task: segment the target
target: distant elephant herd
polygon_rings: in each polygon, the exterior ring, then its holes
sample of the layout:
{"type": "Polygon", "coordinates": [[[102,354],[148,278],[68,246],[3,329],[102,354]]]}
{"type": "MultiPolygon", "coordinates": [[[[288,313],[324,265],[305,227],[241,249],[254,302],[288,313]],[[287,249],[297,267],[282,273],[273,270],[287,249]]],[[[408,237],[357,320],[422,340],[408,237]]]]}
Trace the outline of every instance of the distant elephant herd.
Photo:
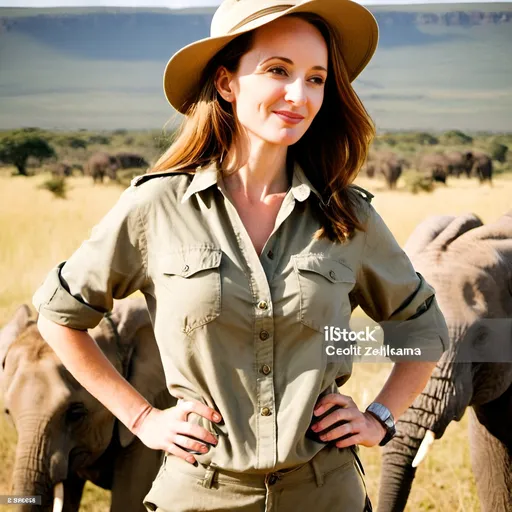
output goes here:
{"type": "MultiPolygon", "coordinates": [[[[392,151],[372,151],[362,168],[362,174],[370,178],[381,176],[386,182],[389,189],[395,189],[398,181],[404,170],[415,168],[423,175],[433,181],[445,183],[449,175],[459,178],[462,174],[469,178],[473,176],[478,178],[480,183],[488,182],[492,183],[493,164],[490,156],[482,152],[476,151],[448,151],[444,153],[431,153],[418,156],[415,160],[403,158],[392,151]]],[[[70,163],[65,161],[54,164],[51,170],[54,176],[63,177],[71,176],[75,168],[85,176],[91,176],[94,183],[103,183],[105,176],[114,182],[117,178],[117,171],[121,169],[136,168],[148,169],[149,164],[144,157],[137,153],[121,152],[112,155],[106,152],[98,152],[90,156],[85,166],[70,163]]]]}
{"type": "MultiPolygon", "coordinates": [[[[397,435],[383,450],[378,512],[402,512],[405,508],[417,468],[435,439],[441,439],[451,421],[459,421],[467,410],[470,418],[470,453],[482,512],[512,512],[512,259],[512,214],[511,210],[495,222],[485,225],[474,215],[430,217],[415,228],[404,248],[414,266],[435,288],[439,306],[445,315],[450,335],[450,346],[438,363],[425,389],[397,423],[397,435]]],[[[0,387],[3,391],[5,413],[19,434],[10,492],[23,495],[42,495],[44,511],[50,511],[55,498],[65,512],[78,511],[84,485],[87,480],[111,492],[111,512],[146,512],[142,502],[161,464],[162,453],[148,448],[73,379],[41,336],[29,306],[21,305],[0,332],[0,387]]],[[[167,390],[161,361],[144,298],[116,301],[113,310],[90,333],[112,363],[147,400],[160,409],[170,408],[176,402],[167,390]]]]}
{"type": "Polygon", "coordinates": [[[68,177],[72,175],[74,168],[86,176],[92,177],[94,183],[103,183],[105,176],[114,181],[117,179],[117,172],[119,169],[140,168],[148,168],[149,164],[144,157],[136,153],[124,152],[120,152],[114,155],[104,152],[97,152],[89,157],[85,166],[78,164],[72,164],[66,161],[55,163],[51,170],[53,176],[60,177],[68,177]]]}
{"type": "Polygon", "coordinates": [[[397,182],[405,169],[414,168],[430,180],[445,183],[449,175],[459,178],[462,174],[468,177],[477,177],[480,183],[488,182],[492,183],[493,164],[490,156],[480,151],[447,151],[443,153],[430,153],[421,155],[413,161],[400,157],[392,151],[379,151],[371,153],[363,168],[363,174],[370,178],[379,175],[383,177],[390,189],[396,188],[397,182]]]}

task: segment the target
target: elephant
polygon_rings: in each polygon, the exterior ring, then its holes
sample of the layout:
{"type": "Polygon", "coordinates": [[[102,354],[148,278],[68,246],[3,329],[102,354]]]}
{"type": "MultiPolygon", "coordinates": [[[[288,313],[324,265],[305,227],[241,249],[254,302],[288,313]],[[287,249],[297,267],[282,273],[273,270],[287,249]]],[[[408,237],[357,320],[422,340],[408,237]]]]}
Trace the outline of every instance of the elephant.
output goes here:
{"type": "Polygon", "coordinates": [[[121,152],[115,155],[119,161],[122,168],[145,168],[149,167],[148,162],[140,155],[135,153],[121,152]]]}
{"type": "Polygon", "coordinates": [[[479,152],[475,152],[472,166],[471,171],[472,174],[477,176],[480,183],[487,181],[492,185],[492,180],[493,166],[491,157],[483,153],[479,152]]]}
{"type": "Polygon", "coordinates": [[[52,176],[57,177],[70,177],[72,174],[72,166],[67,162],[60,162],[52,166],[51,170],[52,176]]]}
{"type": "Polygon", "coordinates": [[[470,151],[461,152],[463,151],[451,151],[443,153],[448,161],[448,170],[449,174],[458,177],[464,173],[469,179],[474,161],[473,153],[470,151]]]}
{"type": "MultiPolygon", "coordinates": [[[[33,318],[29,307],[23,303],[15,312],[11,320],[0,332],[0,381],[7,420],[15,427],[18,437],[15,459],[11,480],[11,494],[42,496],[42,506],[37,510],[50,511],[54,501],[61,504],[63,512],[78,512],[85,482],[89,481],[102,488],[111,490],[111,512],[146,512],[143,502],[162,464],[164,451],[150,449],[108,410],[79,384],[65,368],[49,345],[42,338],[37,327],[37,315],[33,318]]],[[[105,314],[98,326],[88,331],[114,367],[155,407],[166,409],[177,403],[167,389],[159,351],[155,340],[149,315],[143,298],[115,301],[112,312],[105,314]]],[[[25,512],[33,510],[33,505],[25,505],[18,510],[25,512]]]]}
{"type": "Polygon", "coordinates": [[[447,176],[451,175],[452,169],[450,161],[445,155],[437,153],[428,153],[420,156],[417,166],[418,169],[421,173],[426,174],[434,181],[446,183],[447,176]]]}
{"type": "Polygon", "coordinates": [[[373,178],[375,174],[379,174],[383,176],[389,189],[395,189],[398,180],[402,173],[403,168],[406,164],[405,160],[399,157],[395,153],[388,151],[382,151],[371,155],[371,157],[365,164],[363,168],[364,171],[369,178],[373,178]]]}
{"type": "Polygon", "coordinates": [[[465,411],[468,410],[472,467],[483,512],[512,512],[512,209],[496,221],[486,225],[474,214],[430,217],[416,227],[404,247],[415,268],[435,289],[438,303],[445,317],[450,332],[450,346],[437,364],[425,388],[397,422],[397,434],[383,449],[378,512],[399,512],[404,510],[417,468],[436,439],[440,439],[451,421],[460,421],[465,411]]]}
{"type": "Polygon", "coordinates": [[[86,167],[86,174],[92,177],[94,183],[98,182],[102,183],[105,176],[109,177],[112,181],[117,179],[116,171],[121,167],[121,163],[117,157],[104,152],[97,152],[88,159],[86,167]]]}

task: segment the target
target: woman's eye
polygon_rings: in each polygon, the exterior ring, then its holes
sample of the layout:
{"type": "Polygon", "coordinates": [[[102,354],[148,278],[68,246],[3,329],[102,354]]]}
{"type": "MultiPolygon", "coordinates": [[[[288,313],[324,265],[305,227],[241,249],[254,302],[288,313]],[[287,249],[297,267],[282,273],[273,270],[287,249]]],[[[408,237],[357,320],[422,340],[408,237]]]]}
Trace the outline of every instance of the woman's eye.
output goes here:
{"type": "MultiPolygon", "coordinates": [[[[268,72],[280,76],[288,76],[288,73],[285,68],[281,67],[273,67],[268,69],[268,72]]],[[[317,85],[322,85],[326,82],[324,78],[320,76],[316,76],[309,79],[311,81],[317,85]]]]}
{"type": "Polygon", "coordinates": [[[280,67],[274,67],[269,69],[269,72],[273,74],[282,75],[286,75],[286,71],[284,68],[280,67]]]}

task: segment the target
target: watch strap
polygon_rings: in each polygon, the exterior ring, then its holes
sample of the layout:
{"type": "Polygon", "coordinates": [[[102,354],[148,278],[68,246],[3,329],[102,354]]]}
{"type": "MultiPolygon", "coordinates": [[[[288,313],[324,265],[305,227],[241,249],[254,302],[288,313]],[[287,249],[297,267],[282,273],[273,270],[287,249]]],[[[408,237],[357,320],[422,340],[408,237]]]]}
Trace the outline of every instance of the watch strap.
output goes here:
{"type": "Polygon", "coordinates": [[[383,446],[389,442],[396,434],[395,422],[392,414],[386,406],[377,402],[374,402],[367,407],[366,412],[370,413],[374,417],[382,424],[386,431],[385,435],[379,444],[379,446],[383,446]]]}

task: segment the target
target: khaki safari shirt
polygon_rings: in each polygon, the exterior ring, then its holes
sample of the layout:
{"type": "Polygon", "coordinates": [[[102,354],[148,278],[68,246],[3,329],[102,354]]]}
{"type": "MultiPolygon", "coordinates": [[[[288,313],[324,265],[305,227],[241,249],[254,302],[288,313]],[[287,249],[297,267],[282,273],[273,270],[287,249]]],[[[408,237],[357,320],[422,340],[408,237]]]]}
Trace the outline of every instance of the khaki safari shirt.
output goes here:
{"type": "Polygon", "coordinates": [[[178,398],[196,398],[222,414],[222,424],[214,424],[193,413],[188,416],[218,437],[218,445],[195,457],[203,464],[213,463],[226,470],[255,473],[284,469],[307,462],[325,445],[305,436],[319,395],[335,392],[351,376],[352,357],[330,358],[325,351],[324,326],[348,328],[352,311],[358,304],[373,319],[390,329],[385,342],[396,347],[422,347],[426,359],[437,361],[448,345],[447,327],[436,302],[433,289],[416,271],[370,202],[372,195],[353,185],[367,229],[343,244],[312,238],[320,225],[311,207],[321,197],[298,165],[294,167],[291,185],[283,201],[272,233],[259,257],[235,209],[227,197],[218,165],[212,164],[191,172],[147,174],[134,179],[113,207],[71,257],[51,271],[32,299],[39,313],[56,323],[83,330],[95,327],[116,300],[141,290],[146,298],[170,393],[178,398]]]}

